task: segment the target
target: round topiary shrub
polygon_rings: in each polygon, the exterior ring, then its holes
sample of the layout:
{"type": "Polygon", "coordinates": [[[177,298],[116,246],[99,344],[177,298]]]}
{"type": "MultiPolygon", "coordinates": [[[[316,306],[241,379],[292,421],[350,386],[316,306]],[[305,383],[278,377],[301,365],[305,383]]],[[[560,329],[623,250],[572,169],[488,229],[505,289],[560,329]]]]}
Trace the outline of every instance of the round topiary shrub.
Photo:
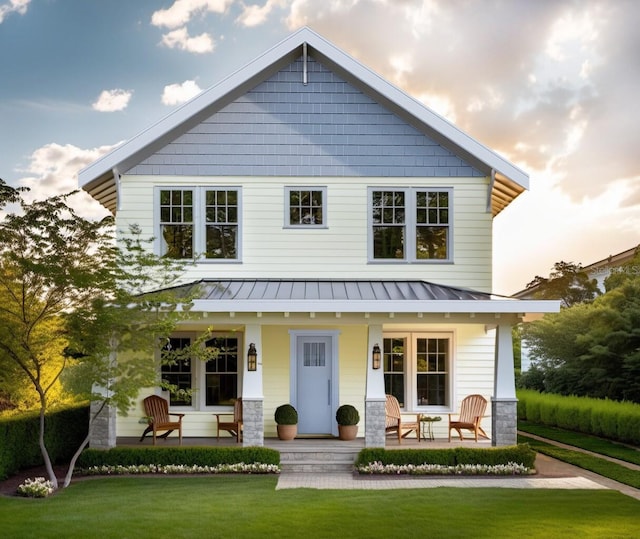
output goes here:
{"type": "Polygon", "coordinates": [[[298,422],[298,414],[295,408],[290,404],[285,404],[277,407],[275,411],[274,417],[275,421],[278,425],[296,425],[298,422]]]}
{"type": "Polygon", "coordinates": [[[359,423],[360,419],[359,412],[354,406],[346,404],[348,405],[343,405],[338,408],[336,414],[336,419],[338,424],[343,426],[356,425],[359,423]]]}

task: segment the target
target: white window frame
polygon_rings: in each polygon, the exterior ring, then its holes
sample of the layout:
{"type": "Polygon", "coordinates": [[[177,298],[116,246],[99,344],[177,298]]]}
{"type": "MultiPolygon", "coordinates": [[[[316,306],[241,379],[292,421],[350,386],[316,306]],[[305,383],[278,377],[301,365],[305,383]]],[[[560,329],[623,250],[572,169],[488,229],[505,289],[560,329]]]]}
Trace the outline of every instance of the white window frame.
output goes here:
{"type": "Polygon", "coordinates": [[[410,412],[419,412],[431,414],[454,412],[456,399],[455,390],[455,350],[456,337],[455,330],[443,330],[439,331],[415,332],[411,331],[401,332],[384,332],[383,339],[389,338],[404,339],[405,343],[405,363],[404,380],[405,402],[404,410],[410,412]],[[418,338],[437,339],[448,339],[449,345],[447,371],[447,402],[443,405],[422,405],[418,404],[417,385],[417,342],[418,338]]]}
{"type": "Polygon", "coordinates": [[[156,254],[163,255],[162,225],[160,218],[160,192],[165,190],[174,191],[191,191],[193,195],[193,257],[198,259],[198,263],[206,263],[225,264],[242,262],[242,243],[243,229],[242,225],[243,217],[242,187],[229,185],[184,186],[168,185],[157,185],[154,189],[154,228],[156,241],[154,246],[156,254]],[[233,191],[237,192],[238,210],[236,258],[206,258],[206,191],[233,191]]]}
{"type": "MultiPolygon", "coordinates": [[[[193,391],[191,405],[171,405],[171,409],[178,412],[187,411],[215,411],[228,409],[228,405],[206,405],[206,362],[199,359],[194,359],[191,363],[191,388],[193,391]]],[[[212,333],[212,337],[232,337],[238,339],[238,350],[237,383],[236,393],[239,398],[241,396],[242,380],[243,371],[245,367],[246,357],[243,353],[244,347],[244,336],[242,333],[221,331],[212,333]]],[[[200,333],[194,332],[173,332],[170,337],[181,338],[189,338],[193,343],[200,333]]],[[[162,375],[161,365],[159,355],[158,358],[158,375],[162,375]]]]}
{"type": "Polygon", "coordinates": [[[401,263],[432,264],[453,263],[453,219],[454,215],[453,200],[453,187],[409,187],[369,186],[367,192],[368,262],[378,264],[394,264],[401,263]],[[383,192],[386,191],[403,192],[405,196],[405,223],[397,226],[404,228],[404,253],[402,258],[374,258],[374,247],[373,196],[374,192],[383,192]],[[447,253],[446,258],[421,259],[417,258],[416,253],[417,242],[416,237],[418,225],[416,217],[417,201],[417,195],[420,192],[448,193],[448,223],[444,225],[439,224],[433,226],[444,226],[448,229],[447,236],[447,253]]]}
{"type": "Polygon", "coordinates": [[[327,186],[285,186],[284,195],[284,206],[285,210],[284,219],[284,228],[297,229],[328,229],[327,192],[327,186]],[[323,221],[321,224],[307,223],[294,224],[290,222],[290,212],[291,208],[290,201],[290,194],[295,191],[317,191],[321,193],[322,199],[322,217],[323,221]]]}

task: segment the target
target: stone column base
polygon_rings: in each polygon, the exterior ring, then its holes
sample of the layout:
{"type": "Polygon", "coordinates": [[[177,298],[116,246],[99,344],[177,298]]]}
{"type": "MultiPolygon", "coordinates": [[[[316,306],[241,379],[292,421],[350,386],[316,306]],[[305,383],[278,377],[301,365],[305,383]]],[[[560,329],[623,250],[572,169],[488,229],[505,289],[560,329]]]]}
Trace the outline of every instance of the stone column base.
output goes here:
{"type": "Polygon", "coordinates": [[[492,446],[508,446],[517,444],[517,399],[498,399],[492,398],[492,446]]]}
{"type": "MultiPolygon", "coordinates": [[[[97,449],[109,449],[116,446],[116,408],[112,406],[106,405],[95,419],[93,423],[92,430],[89,443],[89,447],[97,449]]],[[[90,418],[94,417],[102,403],[97,401],[92,401],[90,407],[90,418]]]]}
{"type": "Polygon", "coordinates": [[[385,399],[377,400],[366,400],[365,407],[365,447],[385,447],[385,428],[386,424],[385,403],[385,399]]]}
{"type": "Polygon", "coordinates": [[[243,447],[252,446],[264,446],[264,424],[263,399],[253,399],[243,398],[243,447]]]}

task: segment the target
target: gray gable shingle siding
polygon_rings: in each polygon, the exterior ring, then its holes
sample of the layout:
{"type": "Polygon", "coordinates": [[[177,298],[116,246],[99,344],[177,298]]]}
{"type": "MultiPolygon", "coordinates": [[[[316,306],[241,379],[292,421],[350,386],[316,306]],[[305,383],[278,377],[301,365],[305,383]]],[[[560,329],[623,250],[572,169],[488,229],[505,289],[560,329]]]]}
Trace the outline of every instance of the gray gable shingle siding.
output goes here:
{"type": "Polygon", "coordinates": [[[308,59],[308,85],[303,84],[303,62],[300,58],[182,135],[130,170],[127,174],[238,176],[295,176],[456,177],[483,176],[481,172],[426,136],[313,59],[308,59]]]}

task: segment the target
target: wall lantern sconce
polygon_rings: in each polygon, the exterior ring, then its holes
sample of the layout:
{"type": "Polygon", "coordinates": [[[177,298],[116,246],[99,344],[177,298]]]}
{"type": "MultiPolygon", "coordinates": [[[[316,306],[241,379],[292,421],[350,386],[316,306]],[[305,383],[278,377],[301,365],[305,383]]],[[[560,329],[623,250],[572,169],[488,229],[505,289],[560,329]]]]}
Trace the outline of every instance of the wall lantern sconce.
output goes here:
{"type": "Polygon", "coordinates": [[[379,345],[376,343],[373,348],[372,353],[372,365],[373,369],[379,369],[381,365],[381,351],[379,345]]]}
{"type": "Polygon", "coordinates": [[[247,355],[247,359],[248,371],[257,371],[257,351],[254,343],[250,343],[247,355]]]}

